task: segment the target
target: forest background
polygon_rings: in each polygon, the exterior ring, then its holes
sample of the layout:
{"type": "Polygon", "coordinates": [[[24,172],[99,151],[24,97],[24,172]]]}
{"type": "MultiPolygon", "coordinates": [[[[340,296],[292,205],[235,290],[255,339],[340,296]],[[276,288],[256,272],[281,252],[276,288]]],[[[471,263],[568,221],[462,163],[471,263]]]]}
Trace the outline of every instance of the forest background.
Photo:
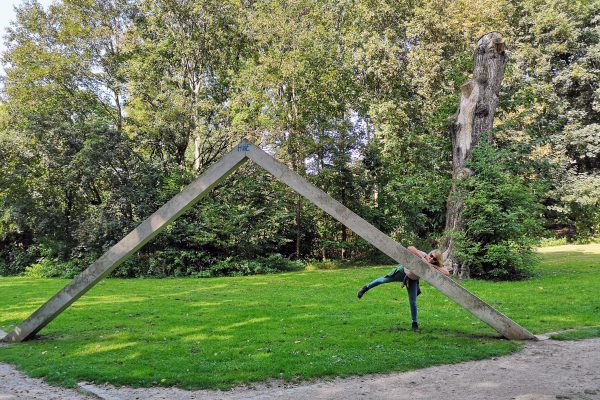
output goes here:
{"type": "MultiPolygon", "coordinates": [[[[464,0],[458,1],[414,0],[56,0],[48,8],[29,0],[17,7],[16,19],[5,35],[0,116],[0,275],[71,276],[80,272],[243,138],[250,139],[401,243],[431,250],[439,244],[444,234],[446,203],[451,184],[451,137],[462,84],[469,79],[475,45],[482,34],[498,30],[506,39],[508,61],[493,134],[474,152],[470,167],[477,173],[463,182],[467,190],[465,231],[458,234],[460,258],[471,266],[472,276],[494,279],[519,279],[532,275],[533,248],[543,238],[561,237],[568,241],[591,241],[600,233],[600,0],[464,0]]],[[[388,261],[366,242],[260,170],[247,165],[114,272],[115,276],[211,276],[260,273],[302,268],[309,260],[339,260],[369,263],[388,261]]]]}

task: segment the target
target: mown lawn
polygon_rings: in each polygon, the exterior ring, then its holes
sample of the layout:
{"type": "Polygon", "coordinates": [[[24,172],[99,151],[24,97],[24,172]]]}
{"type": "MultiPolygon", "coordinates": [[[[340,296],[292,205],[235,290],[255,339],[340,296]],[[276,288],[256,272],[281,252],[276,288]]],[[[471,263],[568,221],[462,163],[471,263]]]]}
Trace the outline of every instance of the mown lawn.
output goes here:
{"type": "MultiPolygon", "coordinates": [[[[411,332],[406,292],[396,284],[381,286],[366,294],[362,300],[356,300],[356,291],[362,284],[387,272],[390,266],[328,271],[312,271],[263,276],[203,279],[109,279],[100,283],[43,330],[40,339],[0,348],[0,361],[12,363],[28,374],[62,385],[71,385],[80,380],[135,386],[178,386],[184,388],[221,388],[273,378],[290,380],[408,370],[443,363],[452,363],[501,355],[517,350],[521,343],[500,339],[494,331],[423,282],[423,294],[419,297],[420,317],[423,333],[419,335],[411,332]]],[[[525,282],[501,283],[470,281],[463,283],[467,288],[534,333],[540,333],[562,329],[600,326],[600,245],[544,247],[538,277],[525,282]]],[[[68,281],[52,279],[0,278],[0,328],[9,331],[64,285],[68,281]]]]}

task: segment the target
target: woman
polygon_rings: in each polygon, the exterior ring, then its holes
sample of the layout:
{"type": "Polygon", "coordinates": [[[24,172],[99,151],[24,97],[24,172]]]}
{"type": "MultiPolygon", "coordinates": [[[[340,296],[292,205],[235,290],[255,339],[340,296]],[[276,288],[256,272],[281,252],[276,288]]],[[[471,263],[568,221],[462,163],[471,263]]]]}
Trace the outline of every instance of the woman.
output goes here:
{"type": "MultiPolygon", "coordinates": [[[[375,280],[364,286],[358,291],[357,296],[360,299],[369,290],[381,284],[393,282],[401,282],[403,287],[406,286],[408,293],[411,317],[412,319],[412,330],[420,334],[420,329],[417,320],[417,305],[416,303],[417,297],[421,292],[419,286],[419,277],[411,271],[403,266],[400,266],[388,274],[375,280]]],[[[443,267],[443,260],[441,251],[433,250],[429,254],[415,248],[414,246],[409,246],[408,250],[421,258],[434,268],[446,276],[449,276],[449,271],[443,267]]]]}

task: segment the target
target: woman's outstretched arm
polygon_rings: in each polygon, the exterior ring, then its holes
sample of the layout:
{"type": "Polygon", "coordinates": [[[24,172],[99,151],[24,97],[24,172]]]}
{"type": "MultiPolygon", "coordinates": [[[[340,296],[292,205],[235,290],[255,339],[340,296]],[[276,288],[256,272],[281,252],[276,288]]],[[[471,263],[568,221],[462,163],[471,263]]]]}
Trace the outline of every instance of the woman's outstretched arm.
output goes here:
{"type": "Polygon", "coordinates": [[[439,267],[435,265],[429,264],[431,265],[441,273],[446,276],[449,276],[450,274],[450,272],[444,267],[443,266],[439,267]]]}
{"type": "Polygon", "coordinates": [[[407,249],[407,250],[416,255],[422,258],[424,258],[428,254],[420,250],[413,246],[409,246],[407,249]]]}

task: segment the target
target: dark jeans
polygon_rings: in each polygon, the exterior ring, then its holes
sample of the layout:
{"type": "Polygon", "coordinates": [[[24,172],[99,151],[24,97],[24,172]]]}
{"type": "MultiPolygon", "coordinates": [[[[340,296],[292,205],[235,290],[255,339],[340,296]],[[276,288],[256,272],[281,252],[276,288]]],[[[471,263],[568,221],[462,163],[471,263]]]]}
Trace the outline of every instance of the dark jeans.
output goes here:
{"type": "MultiPolygon", "coordinates": [[[[409,302],[411,317],[413,322],[417,323],[417,297],[419,289],[418,281],[408,280],[409,284],[407,287],[409,302]]],[[[397,273],[393,275],[381,277],[371,282],[367,286],[367,288],[370,289],[382,284],[394,282],[403,282],[405,275],[402,273],[397,273]]]]}

